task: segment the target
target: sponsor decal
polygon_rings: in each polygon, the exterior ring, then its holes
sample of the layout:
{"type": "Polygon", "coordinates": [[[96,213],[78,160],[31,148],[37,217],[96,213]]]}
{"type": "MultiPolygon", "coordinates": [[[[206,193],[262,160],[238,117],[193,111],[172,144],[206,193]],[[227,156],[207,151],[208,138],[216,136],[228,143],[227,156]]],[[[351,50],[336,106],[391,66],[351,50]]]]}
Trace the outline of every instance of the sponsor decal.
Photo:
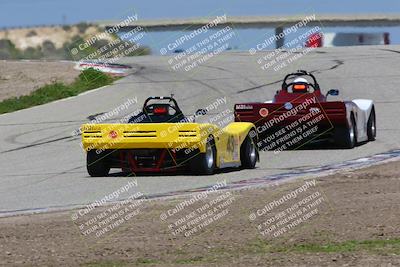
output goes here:
{"type": "Polygon", "coordinates": [[[249,110],[253,109],[253,106],[252,105],[240,104],[238,105],[236,105],[236,110],[249,110]]]}
{"type": "Polygon", "coordinates": [[[111,130],[109,134],[110,138],[116,139],[114,138],[117,138],[118,135],[116,131],[112,130],[112,132],[111,130]]]}
{"type": "Polygon", "coordinates": [[[259,111],[260,116],[263,117],[267,117],[269,113],[268,109],[264,108],[261,108],[259,111]]]}
{"type": "Polygon", "coordinates": [[[287,110],[291,110],[293,107],[292,103],[288,102],[287,102],[284,104],[284,108],[287,110]]]}

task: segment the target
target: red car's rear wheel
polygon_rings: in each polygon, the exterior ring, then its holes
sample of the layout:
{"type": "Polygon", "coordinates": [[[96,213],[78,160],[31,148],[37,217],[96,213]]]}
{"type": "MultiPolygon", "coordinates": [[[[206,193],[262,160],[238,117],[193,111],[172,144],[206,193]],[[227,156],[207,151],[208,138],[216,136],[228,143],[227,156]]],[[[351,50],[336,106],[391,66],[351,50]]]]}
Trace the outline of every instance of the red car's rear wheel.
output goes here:
{"type": "Polygon", "coordinates": [[[355,147],[357,143],[357,129],[355,120],[353,115],[352,113],[349,125],[346,127],[341,127],[336,129],[335,138],[335,140],[336,144],[343,148],[351,149],[355,147]]]}
{"type": "Polygon", "coordinates": [[[371,111],[371,113],[368,120],[367,127],[368,140],[370,141],[374,141],[376,138],[376,117],[374,107],[371,111]]]}

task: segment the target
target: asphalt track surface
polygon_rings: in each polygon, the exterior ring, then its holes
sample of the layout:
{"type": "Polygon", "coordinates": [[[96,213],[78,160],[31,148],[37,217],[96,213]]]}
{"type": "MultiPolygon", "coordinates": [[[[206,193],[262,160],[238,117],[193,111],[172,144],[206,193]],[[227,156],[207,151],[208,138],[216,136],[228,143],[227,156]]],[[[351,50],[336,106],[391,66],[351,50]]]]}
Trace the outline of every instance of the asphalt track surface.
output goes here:
{"type": "MultiPolygon", "coordinates": [[[[169,57],[148,56],[125,59],[124,62],[132,65],[136,69],[135,73],[118,81],[114,84],[79,96],[0,116],[0,212],[4,213],[40,209],[63,208],[90,203],[103,197],[124,186],[132,179],[137,179],[138,185],[134,190],[149,195],[185,190],[207,186],[225,180],[229,183],[281,173],[306,169],[318,166],[337,163],[399,148],[400,140],[399,108],[400,102],[399,84],[400,54],[400,46],[369,46],[367,47],[327,48],[314,50],[280,71],[262,70],[256,61],[261,56],[270,52],[259,53],[253,56],[243,52],[228,52],[215,56],[202,65],[189,72],[172,70],[168,63],[169,57]],[[92,178],[87,175],[85,164],[85,154],[80,145],[80,136],[72,137],[71,133],[83,123],[88,121],[88,116],[110,111],[121,105],[129,98],[137,98],[138,103],[121,112],[109,121],[115,121],[141,107],[144,100],[150,95],[167,95],[174,93],[183,111],[187,114],[193,114],[197,109],[213,103],[216,99],[226,97],[227,105],[221,105],[208,116],[213,116],[227,109],[233,110],[233,103],[247,101],[264,101],[272,98],[285,74],[298,69],[305,69],[313,72],[317,77],[323,90],[336,87],[342,91],[339,99],[365,98],[374,100],[376,104],[378,136],[376,141],[361,145],[352,150],[334,149],[322,149],[287,151],[277,154],[270,152],[261,152],[261,161],[254,170],[231,170],[208,176],[175,175],[126,177],[120,176],[117,170],[112,170],[114,174],[108,177],[92,178]]],[[[119,197],[126,198],[126,194],[119,197]]]]}

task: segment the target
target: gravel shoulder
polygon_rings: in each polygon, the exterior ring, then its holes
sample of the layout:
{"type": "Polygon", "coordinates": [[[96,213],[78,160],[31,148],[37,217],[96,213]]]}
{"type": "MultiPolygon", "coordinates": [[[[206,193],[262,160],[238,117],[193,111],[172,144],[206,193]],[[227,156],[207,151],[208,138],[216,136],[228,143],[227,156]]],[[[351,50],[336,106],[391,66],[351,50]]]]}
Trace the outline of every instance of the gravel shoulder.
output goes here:
{"type": "Polygon", "coordinates": [[[214,193],[199,201],[187,204],[194,196],[167,200],[134,201],[118,206],[114,205],[96,208],[85,215],[73,218],[80,210],[11,217],[0,219],[0,262],[6,265],[49,266],[268,266],[395,266],[400,264],[400,211],[399,206],[400,190],[399,161],[315,179],[303,179],[262,188],[214,193]],[[97,218],[102,222],[111,216],[110,207],[116,214],[122,210],[131,217],[118,225],[113,221],[108,221],[109,225],[114,223],[114,228],[98,237],[87,231],[90,219],[97,218]],[[280,221],[280,226],[274,231],[262,234],[263,230],[280,221]],[[274,201],[278,203],[283,198],[287,199],[266,211],[274,201]],[[200,219],[201,214],[210,214],[208,218],[200,219]],[[256,214],[256,219],[248,219],[250,214],[256,214]],[[296,218],[303,218],[299,224],[294,223],[296,218]],[[212,217],[213,222],[203,223],[212,217]],[[270,218],[278,218],[272,223],[270,218]],[[180,227],[191,224],[186,229],[180,227]],[[290,221],[284,223],[285,218],[290,221]]]}
{"type": "Polygon", "coordinates": [[[44,85],[55,82],[71,83],[78,76],[80,72],[74,69],[74,62],[42,61],[16,61],[0,60],[0,101],[6,99],[23,95],[26,95],[44,85]]]}

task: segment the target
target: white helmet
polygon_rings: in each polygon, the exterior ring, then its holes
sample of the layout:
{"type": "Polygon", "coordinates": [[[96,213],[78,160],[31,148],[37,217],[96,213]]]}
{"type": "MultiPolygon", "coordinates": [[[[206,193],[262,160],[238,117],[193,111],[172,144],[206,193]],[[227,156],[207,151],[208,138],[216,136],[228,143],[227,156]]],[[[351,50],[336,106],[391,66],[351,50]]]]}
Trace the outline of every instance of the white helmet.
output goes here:
{"type": "Polygon", "coordinates": [[[295,83],[310,83],[307,81],[308,80],[302,77],[298,77],[292,82],[295,83]]]}

